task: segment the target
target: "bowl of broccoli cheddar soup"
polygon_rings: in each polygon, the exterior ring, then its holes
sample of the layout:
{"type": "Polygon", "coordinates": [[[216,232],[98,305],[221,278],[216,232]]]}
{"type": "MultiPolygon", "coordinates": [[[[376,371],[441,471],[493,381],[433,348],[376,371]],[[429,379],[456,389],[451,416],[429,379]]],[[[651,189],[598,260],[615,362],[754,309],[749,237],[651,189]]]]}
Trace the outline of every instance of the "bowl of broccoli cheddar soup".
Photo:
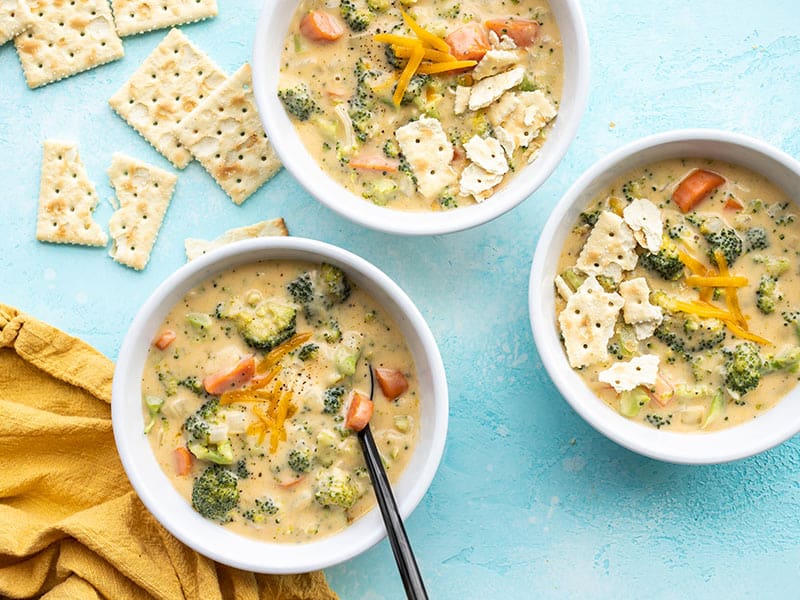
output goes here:
{"type": "Polygon", "coordinates": [[[309,571],[341,562],[372,546],[385,533],[355,432],[368,421],[379,448],[402,514],[408,516],[427,490],[442,454],[447,427],[447,389],[442,362],[429,329],[409,298],[381,271],[351,253],[320,242],[297,238],[242,241],[205,255],[178,270],[158,288],[135,317],[120,353],[113,386],[112,414],[115,437],[125,470],[144,504],[167,529],[192,548],[216,560],[246,570],[277,573],[309,571]]]}
{"type": "Polygon", "coordinates": [[[585,103],[588,86],[588,42],[579,4],[573,0],[522,0],[518,2],[463,0],[281,0],[265,3],[254,45],[254,91],[264,125],[285,166],[312,195],[333,210],[358,223],[387,232],[415,235],[453,232],[484,223],[508,211],[533,193],[556,167],[575,134],[585,103]]]}
{"type": "Polygon", "coordinates": [[[800,206],[791,194],[800,190],[800,163],[758,140],[720,131],[688,130],[657,135],[628,145],[589,169],[562,198],[546,225],[536,249],[530,280],[531,323],[542,360],[563,396],[594,427],[626,447],[652,457],[675,462],[710,463],[736,459],[767,449],[800,431],[800,206]]]}

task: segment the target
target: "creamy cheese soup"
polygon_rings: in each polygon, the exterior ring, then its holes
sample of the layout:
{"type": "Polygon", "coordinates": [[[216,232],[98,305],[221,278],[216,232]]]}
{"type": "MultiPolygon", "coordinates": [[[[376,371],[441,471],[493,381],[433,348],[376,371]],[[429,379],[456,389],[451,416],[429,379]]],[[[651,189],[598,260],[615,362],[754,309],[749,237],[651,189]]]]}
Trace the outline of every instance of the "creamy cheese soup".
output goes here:
{"type": "Polygon", "coordinates": [[[732,164],[698,159],[674,159],[630,171],[596,196],[579,218],[563,250],[556,279],[558,322],[569,361],[598,397],[625,416],[652,428],[684,432],[712,431],[743,423],[771,408],[797,384],[800,361],[800,293],[799,268],[800,235],[797,207],[782,191],[759,175],[732,164]]]}
{"type": "Polygon", "coordinates": [[[558,112],[562,83],[563,60],[560,33],[549,5],[542,0],[302,0],[291,22],[283,50],[278,93],[310,154],[314,156],[323,170],[352,192],[373,203],[399,210],[425,211],[449,209],[482,202],[536,157],[558,112]]]}
{"type": "Polygon", "coordinates": [[[157,459],[175,487],[200,514],[240,534],[268,541],[301,542],[333,534],[367,511],[375,504],[370,482],[355,432],[368,421],[391,480],[396,480],[407,464],[417,439],[419,412],[417,380],[412,356],[393,320],[374,299],[351,283],[337,267],[286,261],[266,261],[229,270],[194,288],[169,312],[149,353],[142,379],[146,431],[157,459]],[[374,411],[369,399],[371,387],[370,366],[374,373],[374,411]]]}

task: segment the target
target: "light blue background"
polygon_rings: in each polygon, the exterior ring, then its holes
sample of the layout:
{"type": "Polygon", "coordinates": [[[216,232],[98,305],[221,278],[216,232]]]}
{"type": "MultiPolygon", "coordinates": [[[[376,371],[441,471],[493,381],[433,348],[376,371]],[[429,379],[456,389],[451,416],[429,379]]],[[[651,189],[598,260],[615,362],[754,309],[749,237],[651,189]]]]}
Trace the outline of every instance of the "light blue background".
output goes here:
{"type": "MultiPolygon", "coordinates": [[[[658,463],[620,448],[591,429],[562,400],[543,369],[532,340],[526,308],[527,276],[536,239],[552,206],[584,169],[609,151],[635,138],[676,127],[719,127],[757,136],[800,158],[800,3],[796,0],[658,0],[586,0],[584,6],[592,50],[592,84],[588,108],[577,137],[564,161],[545,185],[515,211],[479,229],[442,237],[406,239],[362,230],[319,206],[284,171],[240,207],[234,205],[195,161],[182,174],[149,266],[140,274],[116,264],[101,250],[43,244],[34,240],[42,141],[50,137],[78,141],[86,167],[104,200],[113,196],[105,172],[116,150],[168,168],[168,163],[109,109],[106,101],[164,36],[164,31],[125,39],[125,59],[35,91],[27,90],[12,43],[0,48],[0,299],[87,340],[113,359],[138,306],[165,277],[183,263],[184,237],[213,237],[225,229],[283,215],[293,234],[321,239],[348,248],[380,266],[409,293],[427,319],[441,348],[451,387],[450,431],[443,462],[431,489],[407,525],[432,598],[783,598],[800,596],[797,579],[800,568],[800,441],[796,438],[760,456],[729,465],[694,468],[658,463]]],[[[185,33],[229,73],[248,60],[261,0],[221,0],[218,19],[183,27],[185,33]]],[[[404,596],[387,542],[328,573],[332,586],[345,598],[386,599],[404,596]]],[[[94,216],[104,227],[113,209],[104,201],[94,216]]]]}

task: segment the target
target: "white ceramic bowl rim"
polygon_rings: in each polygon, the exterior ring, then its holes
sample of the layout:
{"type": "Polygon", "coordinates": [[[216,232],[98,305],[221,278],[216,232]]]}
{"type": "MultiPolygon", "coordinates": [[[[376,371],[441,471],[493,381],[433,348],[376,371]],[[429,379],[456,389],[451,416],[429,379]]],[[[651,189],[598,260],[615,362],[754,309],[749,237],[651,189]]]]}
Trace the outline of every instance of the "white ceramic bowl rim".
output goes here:
{"type": "Polygon", "coordinates": [[[150,344],[167,313],[190,289],[215,274],[237,265],[275,259],[324,261],[344,268],[352,281],[370,293],[393,317],[414,355],[421,390],[430,400],[420,404],[420,431],[416,449],[405,471],[393,486],[400,512],[405,519],[425,494],[436,472],[444,449],[448,417],[448,394],[444,367],[434,338],[423,317],[405,292],[384,273],[362,258],[343,249],[318,241],[294,237],[250,239],[228,245],[184,265],[164,281],[147,300],[134,318],[120,351],[112,389],[112,420],[115,439],[124,469],[141,500],[161,524],[182,542],[216,561],[249,571],[272,573],[297,573],[321,569],[346,560],[370,548],[386,535],[379,511],[375,508],[340,532],[316,541],[299,544],[281,544],[262,542],[236,535],[201,517],[174,488],[156,461],[143,430],[144,426],[141,404],[141,374],[150,344]]]}
{"type": "Polygon", "coordinates": [[[407,235],[429,235],[455,232],[483,224],[514,208],[541,186],[561,161],[576,133],[585,108],[588,94],[590,57],[587,31],[579,0],[550,0],[564,43],[564,83],[559,114],[536,161],[519,173],[490,199],[480,204],[442,212],[404,212],[374,205],[350,192],[327,175],[308,154],[277,96],[277,82],[281,50],[287,26],[297,0],[271,0],[265,3],[257,27],[253,51],[253,80],[255,96],[261,118],[272,144],[287,169],[308,192],[326,206],[342,216],[367,227],[389,233],[407,235]]]}
{"type": "Polygon", "coordinates": [[[762,141],[741,134],[709,129],[685,129],[656,134],[633,142],[613,152],[590,167],[570,188],[558,203],[544,227],[535,252],[529,283],[529,304],[531,325],[539,354],[552,380],[573,409],[597,430],[624,447],[649,457],[669,462],[689,464],[714,464],[745,458],[777,445],[800,431],[800,385],[773,408],[752,421],[722,431],[698,434],[682,434],[650,429],[625,418],[597,398],[568,364],[556,326],[553,282],[557,260],[569,229],[594,195],[627,170],[666,158],[687,157],[712,158],[738,164],[764,176],[787,192],[800,189],[800,162],[762,141]]]}

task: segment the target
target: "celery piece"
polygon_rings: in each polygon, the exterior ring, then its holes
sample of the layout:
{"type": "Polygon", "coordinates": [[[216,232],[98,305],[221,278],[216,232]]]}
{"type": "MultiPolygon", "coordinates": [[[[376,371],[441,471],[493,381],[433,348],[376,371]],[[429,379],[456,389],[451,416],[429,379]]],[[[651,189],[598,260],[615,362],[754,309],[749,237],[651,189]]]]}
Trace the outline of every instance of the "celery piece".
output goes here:
{"type": "Polygon", "coordinates": [[[642,387],[637,387],[635,389],[621,393],[619,397],[619,411],[624,417],[632,418],[638,415],[640,409],[650,401],[650,397],[642,387]]]}

